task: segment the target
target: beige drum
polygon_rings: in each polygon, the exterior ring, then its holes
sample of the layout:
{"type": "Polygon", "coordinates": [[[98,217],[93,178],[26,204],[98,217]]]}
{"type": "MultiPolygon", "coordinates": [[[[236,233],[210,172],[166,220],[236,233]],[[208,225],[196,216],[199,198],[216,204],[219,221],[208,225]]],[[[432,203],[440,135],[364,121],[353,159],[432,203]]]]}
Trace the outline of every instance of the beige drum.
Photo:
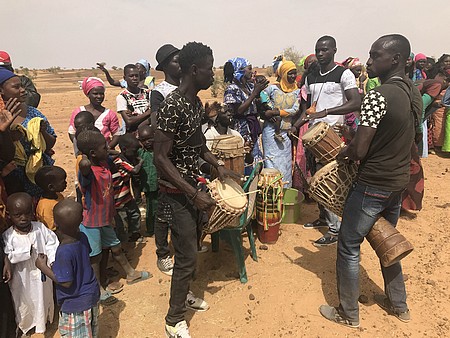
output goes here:
{"type": "Polygon", "coordinates": [[[211,151],[217,158],[225,162],[225,167],[241,175],[245,174],[244,173],[244,142],[242,138],[236,135],[223,135],[216,137],[212,140],[207,140],[210,142],[212,141],[211,147],[211,151]]]}
{"type": "Polygon", "coordinates": [[[344,144],[340,137],[333,129],[330,125],[324,122],[319,122],[313,126],[303,135],[302,140],[304,147],[310,150],[314,155],[318,161],[325,165],[326,164],[334,160],[343,146],[344,144]]]}
{"type": "Polygon", "coordinates": [[[358,166],[355,164],[349,164],[333,161],[326,165],[315,173],[310,182],[309,192],[311,197],[316,201],[341,217],[345,202],[352,183],[356,177],[358,166]]]}
{"type": "Polygon", "coordinates": [[[216,179],[208,184],[212,198],[216,201],[216,205],[209,217],[209,223],[204,227],[203,232],[207,234],[215,232],[227,227],[235,227],[239,225],[239,217],[243,214],[247,207],[248,199],[240,185],[230,178],[226,178],[223,183],[216,179]]]}

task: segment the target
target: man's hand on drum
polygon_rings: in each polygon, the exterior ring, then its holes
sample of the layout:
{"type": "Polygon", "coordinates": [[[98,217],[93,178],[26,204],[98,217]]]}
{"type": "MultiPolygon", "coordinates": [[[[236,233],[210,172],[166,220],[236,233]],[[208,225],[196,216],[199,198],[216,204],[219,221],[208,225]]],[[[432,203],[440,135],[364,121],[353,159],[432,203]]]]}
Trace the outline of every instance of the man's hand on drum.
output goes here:
{"type": "Polygon", "coordinates": [[[343,147],[336,157],[337,162],[350,163],[350,160],[347,154],[347,152],[348,146],[344,146],[346,147],[343,147]]]}
{"type": "Polygon", "coordinates": [[[219,166],[217,169],[218,173],[218,177],[221,182],[223,182],[226,177],[229,177],[237,179],[241,179],[242,177],[243,176],[231,170],[226,168],[223,166],[219,166]]]}
{"type": "Polygon", "coordinates": [[[216,203],[214,199],[207,193],[202,191],[198,191],[193,201],[194,205],[200,210],[202,211],[206,211],[216,205],[216,203]]]}

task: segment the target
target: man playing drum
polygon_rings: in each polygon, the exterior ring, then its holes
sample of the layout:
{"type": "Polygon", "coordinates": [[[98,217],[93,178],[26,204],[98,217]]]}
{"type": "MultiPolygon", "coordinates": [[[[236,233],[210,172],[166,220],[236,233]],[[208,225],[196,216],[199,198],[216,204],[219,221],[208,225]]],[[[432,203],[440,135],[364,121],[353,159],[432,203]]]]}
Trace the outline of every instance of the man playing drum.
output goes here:
{"type": "MultiPolygon", "coordinates": [[[[315,51],[319,65],[318,69],[307,76],[305,84],[308,95],[308,103],[311,107],[307,110],[302,106],[303,111],[306,111],[306,115],[314,118],[306,118],[300,119],[295,123],[291,131],[295,136],[298,127],[309,121],[311,126],[321,121],[325,122],[332,126],[343,123],[343,115],[360,110],[361,100],[357,87],[355,77],[350,70],[336,64],[334,58],[337,50],[335,38],[329,36],[323,36],[316,42],[315,51]]],[[[304,224],[304,228],[309,229],[315,229],[323,227],[329,227],[328,233],[313,243],[317,246],[326,246],[336,243],[339,232],[340,222],[338,216],[323,206],[319,204],[320,215],[318,219],[313,222],[304,224]]],[[[321,169],[323,165],[314,163],[316,168],[312,168],[312,174],[321,169]]]]}
{"type": "Polygon", "coordinates": [[[162,220],[169,222],[171,228],[172,240],[175,251],[175,261],[171,283],[169,309],[166,319],[165,329],[167,337],[178,338],[190,338],[189,330],[184,317],[187,305],[198,310],[204,310],[208,308],[207,304],[201,299],[191,297],[192,304],[186,304],[190,284],[195,270],[197,257],[197,222],[200,210],[207,210],[215,205],[215,201],[206,193],[197,189],[197,179],[200,175],[198,165],[200,156],[215,167],[220,178],[235,174],[223,167],[221,162],[216,159],[206,147],[204,136],[201,130],[201,122],[204,111],[202,104],[197,95],[199,91],[209,88],[214,79],[212,50],[208,46],[195,42],[190,42],[183,47],[179,54],[179,62],[182,74],[182,80],[180,86],[171,92],[162,103],[158,111],[157,120],[157,128],[154,139],[154,159],[160,178],[157,218],[158,222],[162,220]]]}
{"type": "MultiPolygon", "coordinates": [[[[320,306],[320,313],[329,320],[354,328],[359,326],[359,308],[358,304],[359,288],[360,245],[379,217],[383,217],[392,224],[396,225],[399,217],[403,190],[409,182],[410,151],[414,138],[416,121],[421,113],[421,108],[412,112],[412,100],[415,95],[420,95],[410,81],[405,78],[405,64],[410,52],[410,42],[402,35],[394,34],[384,36],[375,41],[370,50],[370,56],[367,62],[367,70],[370,78],[380,77],[382,85],[369,92],[364,98],[361,109],[361,122],[351,143],[340,152],[338,160],[360,161],[357,179],[350,190],[344,207],[341,227],[339,236],[336,268],[337,272],[337,285],[340,304],[337,308],[326,305],[320,306]]],[[[411,319],[406,302],[406,293],[401,264],[396,263],[388,267],[381,266],[384,282],[386,295],[375,295],[375,300],[382,308],[405,323],[411,319]]]]}

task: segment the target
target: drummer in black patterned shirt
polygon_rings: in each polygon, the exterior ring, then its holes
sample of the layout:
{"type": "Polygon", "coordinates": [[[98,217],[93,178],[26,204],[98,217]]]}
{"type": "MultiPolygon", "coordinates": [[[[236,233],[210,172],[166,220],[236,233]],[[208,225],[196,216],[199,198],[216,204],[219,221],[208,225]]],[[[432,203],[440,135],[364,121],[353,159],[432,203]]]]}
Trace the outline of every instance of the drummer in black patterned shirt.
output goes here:
{"type": "MultiPolygon", "coordinates": [[[[409,181],[409,167],[411,151],[416,126],[422,111],[421,106],[414,110],[411,103],[419,93],[410,80],[405,77],[404,68],[410,53],[410,43],[404,36],[394,34],[381,37],[372,45],[367,63],[367,71],[370,78],[379,77],[382,85],[367,93],[363,100],[361,111],[360,124],[351,143],[340,152],[338,160],[359,161],[358,176],[347,197],[343,212],[342,223],[339,236],[336,268],[339,303],[338,308],[323,304],[320,308],[320,313],[329,320],[347,326],[355,328],[359,326],[359,312],[358,299],[360,291],[359,284],[360,245],[376,221],[382,216],[395,227],[399,217],[403,191],[409,181]]],[[[406,300],[406,293],[401,264],[399,262],[387,267],[381,266],[385,289],[385,295],[375,295],[375,302],[388,312],[404,322],[410,321],[410,315],[406,300]]]]}
{"type": "Polygon", "coordinates": [[[195,297],[189,290],[190,283],[192,279],[196,265],[197,255],[197,223],[199,211],[207,210],[215,206],[215,201],[205,192],[197,190],[197,179],[200,175],[198,164],[200,157],[215,167],[221,179],[227,176],[239,176],[223,167],[223,162],[217,160],[208,149],[205,144],[205,139],[201,129],[201,123],[204,110],[201,102],[197,95],[200,90],[208,89],[213,82],[214,78],[212,50],[201,43],[191,42],[183,47],[179,54],[179,62],[182,73],[182,80],[180,86],[168,95],[158,111],[157,120],[157,127],[154,140],[154,160],[160,176],[160,191],[158,201],[157,221],[168,221],[170,226],[172,235],[172,241],[175,251],[175,261],[171,283],[170,299],[169,303],[170,307],[166,319],[166,336],[176,338],[191,338],[184,316],[187,307],[199,311],[206,311],[209,307],[205,301],[195,297]]]}

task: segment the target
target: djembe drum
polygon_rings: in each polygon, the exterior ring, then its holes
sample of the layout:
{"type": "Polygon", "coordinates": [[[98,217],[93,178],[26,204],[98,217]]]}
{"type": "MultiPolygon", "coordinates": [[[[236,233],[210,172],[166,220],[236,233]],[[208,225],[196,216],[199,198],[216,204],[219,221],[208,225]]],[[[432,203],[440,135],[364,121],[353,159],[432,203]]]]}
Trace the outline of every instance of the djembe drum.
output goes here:
{"type": "MultiPolygon", "coordinates": [[[[244,142],[242,138],[236,135],[221,135],[212,139],[211,153],[215,155],[217,159],[224,161],[226,168],[231,170],[241,175],[245,174],[244,173],[244,142]]],[[[243,182],[236,180],[240,184],[243,182]]]]}
{"type": "MultiPolygon", "coordinates": [[[[342,216],[343,211],[346,199],[353,181],[356,177],[357,171],[357,164],[346,164],[341,162],[333,161],[325,166],[316,173],[311,180],[309,190],[311,197],[318,202],[336,214],[342,216]]],[[[366,238],[378,256],[383,266],[387,267],[399,261],[410,253],[414,249],[411,244],[394,226],[381,217],[374,225],[366,238]]]]}
{"type": "Polygon", "coordinates": [[[342,215],[345,202],[352,183],[356,177],[358,166],[355,164],[346,164],[341,162],[333,161],[316,172],[316,173],[311,179],[309,189],[310,196],[317,202],[338,215],[342,215]]]}
{"type": "Polygon", "coordinates": [[[413,246],[393,225],[384,218],[380,218],[374,225],[369,233],[366,237],[371,246],[375,251],[380,260],[381,264],[385,267],[388,267],[398,262],[413,251],[413,246]]]}
{"type": "Polygon", "coordinates": [[[319,122],[313,126],[302,136],[302,140],[304,147],[310,150],[314,155],[318,161],[324,165],[334,160],[343,146],[343,142],[339,136],[333,129],[330,125],[324,122],[319,122]]]}
{"type": "Polygon", "coordinates": [[[230,178],[225,178],[223,183],[216,179],[209,183],[208,186],[212,198],[216,201],[216,205],[209,216],[209,221],[203,229],[203,234],[209,234],[220,230],[226,227],[237,227],[239,224],[239,217],[245,212],[247,205],[247,197],[240,185],[230,178]]]}
{"type": "Polygon", "coordinates": [[[271,168],[263,168],[259,176],[258,185],[258,192],[256,198],[256,217],[258,225],[258,238],[263,243],[275,243],[278,239],[280,223],[282,218],[283,210],[282,198],[283,196],[283,184],[282,180],[283,176],[279,170],[271,168]]]}

